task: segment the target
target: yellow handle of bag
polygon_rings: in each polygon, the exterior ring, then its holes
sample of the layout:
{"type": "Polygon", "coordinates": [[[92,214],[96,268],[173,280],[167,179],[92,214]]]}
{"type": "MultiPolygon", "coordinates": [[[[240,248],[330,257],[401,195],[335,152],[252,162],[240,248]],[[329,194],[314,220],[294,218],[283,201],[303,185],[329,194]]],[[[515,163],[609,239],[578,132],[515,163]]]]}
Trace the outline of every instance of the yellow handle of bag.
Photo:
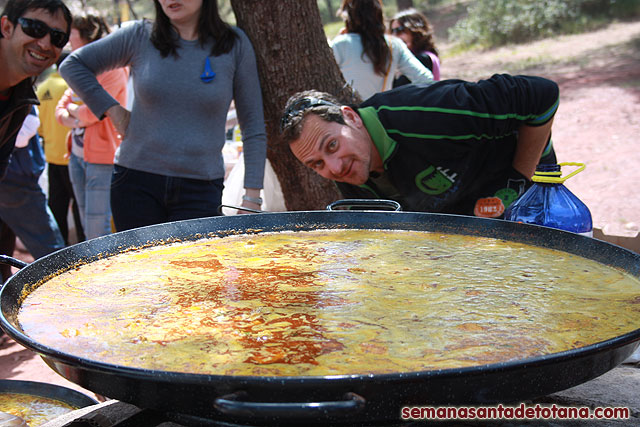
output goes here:
{"type": "Polygon", "coordinates": [[[547,172],[535,171],[534,176],[532,178],[532,182],[551,183],[556,183],[561,184],[568,179],[574,176],[578,173],[584,170],[586,166],[584,163],[570,162],[558,163],[559,166],[576,166],[579,168],[567,175],[563,177],[561,175],[561,171],[547,172]]]}

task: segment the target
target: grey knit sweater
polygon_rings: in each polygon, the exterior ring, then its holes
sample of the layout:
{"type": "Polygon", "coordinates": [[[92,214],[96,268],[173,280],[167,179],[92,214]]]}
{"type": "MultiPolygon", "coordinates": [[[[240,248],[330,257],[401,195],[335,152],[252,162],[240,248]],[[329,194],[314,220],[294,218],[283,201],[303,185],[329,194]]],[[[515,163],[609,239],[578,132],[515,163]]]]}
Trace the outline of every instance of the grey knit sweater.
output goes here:
{"type": "Polygon", "coordinates": [[[180,40],[177,58],[171,55],[164,59],[150,41],[151,23],[147,21],[138,21],[72,53],[61,66],[60,73],[63,77],[97,117],[102,117],[108,109],[117,103],[98,83],[95,76],[107,70],[128,65],[133,79],[134,97],[130,123],[125,136],[115,156],[115,163],[127,168],[169,176],[210,180],[224,177],[225,171],[221,152],[225,142],[225,122],[230,103],[234,99],[243,138],[245,169],[245,188],[262,188],[266,154],[266,140],[261,93],[254,52],[250,42],[243,31],[233,28],[239,36],[229,54],[209,57],[212,69],[216,74],[211,82],[205,83],[200,78],[212,45],[200,46],[199,42],[180,40]]]}

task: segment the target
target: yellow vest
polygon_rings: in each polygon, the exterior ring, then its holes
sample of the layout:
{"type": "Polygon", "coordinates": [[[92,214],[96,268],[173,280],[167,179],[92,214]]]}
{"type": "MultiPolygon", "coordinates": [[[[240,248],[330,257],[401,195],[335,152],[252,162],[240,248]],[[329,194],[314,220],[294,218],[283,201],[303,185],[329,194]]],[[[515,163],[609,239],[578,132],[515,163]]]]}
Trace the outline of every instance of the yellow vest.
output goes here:
{"type": "Polygon", "coordinates": [[[55,117],[55,110],[58,102],[64,93],[68,86],[64,79],[57,72],[54,72],[38,86],[36,93],[40,102],[39,111],[41,125],[37,131],[43,139],[43,144],[46,161],[53,164],[60,165],[68,165],[68,158],[65,157],[68,151],[67,144],[67,135],[70,129],[58,123],[55,117]]]}

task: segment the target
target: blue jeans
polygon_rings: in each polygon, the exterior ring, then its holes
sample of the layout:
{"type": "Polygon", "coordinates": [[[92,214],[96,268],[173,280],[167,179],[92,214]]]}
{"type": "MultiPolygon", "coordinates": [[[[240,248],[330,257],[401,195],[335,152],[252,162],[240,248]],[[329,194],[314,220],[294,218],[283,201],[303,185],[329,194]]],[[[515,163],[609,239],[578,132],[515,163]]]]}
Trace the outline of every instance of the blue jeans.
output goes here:
{"type": "Polygon", "coordinates": [[[149,173],[114,165],[114,169],[111,183],[111,202],[115,226],[118,232],[140,227],[174,221],[215,216],[219,215],[218,208],[221,203],[222,191],[224,187],[222,178],[209,181],[194,179],[173,177],[149,173]]]}
{"type": "Polygon", "coordinates": [[[46,196],[36,179],[13,179],[8,176],[0,182],[0,219],[9,226],[14,233],[24,244],[32,256],[36,259],[63,248],[65,244],[57,223],[47,203],[46,196]]]}
{"type": "Polygon", "coordinates": [[[76,201],[78,205],[86,239],[91,239],[112,233],[111,232],[110,180],[113,169],[112,164],[98,164],[86,162],[78,156],[71,154],[68,169],[76,201]]]}

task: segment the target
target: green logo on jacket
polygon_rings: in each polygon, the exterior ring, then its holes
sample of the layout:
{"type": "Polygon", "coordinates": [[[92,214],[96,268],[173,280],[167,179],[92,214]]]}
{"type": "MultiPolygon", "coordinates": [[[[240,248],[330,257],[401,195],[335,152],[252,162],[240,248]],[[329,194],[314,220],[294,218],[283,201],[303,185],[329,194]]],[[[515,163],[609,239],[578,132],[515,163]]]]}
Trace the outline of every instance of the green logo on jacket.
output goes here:
{"type": "Polygon", "coordinates": [[[423,192],[430,195],[438,195],[443,193],[450,189],[453,183],[451,179],[438,169],[433,166],[429,166],[428,168],[416,175],[415,180],[417,187],[423,192]]]}

